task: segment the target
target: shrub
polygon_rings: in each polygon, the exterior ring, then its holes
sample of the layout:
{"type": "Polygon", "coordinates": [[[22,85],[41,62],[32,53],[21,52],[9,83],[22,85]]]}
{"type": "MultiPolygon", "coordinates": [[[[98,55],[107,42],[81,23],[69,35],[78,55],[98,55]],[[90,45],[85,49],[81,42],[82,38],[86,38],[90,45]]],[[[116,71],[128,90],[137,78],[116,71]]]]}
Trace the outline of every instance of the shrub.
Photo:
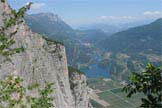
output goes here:
{"type": "Polygon", "coordinates": [[[9,76],[4,80],[0,80],[0,108],[53,108],[53,103],[52,105],[53,98],[49,96],[53,91],[52,85],[54,84],[52,83],[45,83],[45,85],[41,90],[39,84],[37,83],[27,86],[29,87],[24,87],[22,83],[23,83],[23,81],[20,77],[14,76],[9,76]],[[34,95],[31,95],[30,92],[31,94],[34,90],[34,95]]]}
{"type": "MultiPolygon", "coordinates": [[[[53,83],[47,83],[47,81],[42,89],[42,85],[41,88],[38,83],[33,84],[26,87],[22,85],[23,81],[19,76],[9,76],[4,79],[6,80],[0,80],[0,108],[53,108],[53,103],[52,105],[53,99],[50,95],[52,92],[53,94],[53,87],[52,89],[53,83]],[[37,94],[36,96],[32,96],[31,94],[34,90],[34,95],[37,94]]],[[[9,59],[10,56],[16,53],[20,53],[20,52],[24,51],[24,48],[23,47],[17,48],[11,48],[12,44],[13,46],[15,42],[13,36],[18,32],[16,31],[20,28],[17,27],[15,31],[11,33],[7,33],[8,29],[13,26],[16,25],[17,25],[23,22],[24,13],[29,9],[32,3],[30,3],[25,6],[21,8],[17,11],[13,9],[11,11],[11,15],[6,17],[5,14],[7,13],[3,13],[5,19],[3,20],[4,26],[0,28],[0,54],[8,59],[9,59]]],[[[1,0],[0,2],[6,2],[6,0],[1,0]]]]}
{"type": "Polygon", "coordinates": [[[142,105],[139,107],[148,108],[162,108],[162,68],[160,67],[157,68],[150,64],[149,63],[146,67],[146,71],[145,71],[141,73],[133,73],[130,77],[130,83],[123,88],[123,91],[127,93],[128,93],[127,97],[131,97],[132,95],[141,92],[139,93],[144,93],[146,97],[147,98],[142,98],[141,101],[142,101],[142,105]]]}

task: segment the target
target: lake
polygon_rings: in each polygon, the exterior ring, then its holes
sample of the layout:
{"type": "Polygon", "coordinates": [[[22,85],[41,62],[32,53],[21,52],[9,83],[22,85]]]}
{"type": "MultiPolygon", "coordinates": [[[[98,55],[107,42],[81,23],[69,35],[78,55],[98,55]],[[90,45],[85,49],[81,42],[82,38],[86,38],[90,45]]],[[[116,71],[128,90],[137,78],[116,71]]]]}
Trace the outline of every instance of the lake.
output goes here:
{"type": "Polygon", "coordinates": [[[90,64],[89,67],[90,68],[82,68],[79,70],[83,71],[88,78],[96,78],[100,77],[105,78],[110,78],[109,69],[108,65],[107,68],[103,68],[99,67],[97,63],[94,64],[90,64]]]}

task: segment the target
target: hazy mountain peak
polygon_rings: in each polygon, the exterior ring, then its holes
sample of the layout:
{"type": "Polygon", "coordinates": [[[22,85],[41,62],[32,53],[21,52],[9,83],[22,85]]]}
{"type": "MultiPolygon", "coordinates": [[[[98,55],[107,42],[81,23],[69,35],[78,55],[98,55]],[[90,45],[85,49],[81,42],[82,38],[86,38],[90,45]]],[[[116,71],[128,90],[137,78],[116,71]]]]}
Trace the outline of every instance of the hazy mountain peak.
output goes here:
{"type": "Polygon", "coordinates": [[[53,35],[54,34],[60,35],[60,33],[63,33],[69,30],[72,31],[72,28],[61,19],[57,14],[51,13],[37,13],[39,14],[35,14],[27,15],[25,18],[27,23],[29,27],[31,27],[34,32],[38,32],[39,33],[48,35],[51,34],[53,35]]]}
{"type": "Polygon", "coordinates": [[[40,13],[36,14],[31,14],[31,16],[33,16],[37,18],[37,17],[42,18],[46,18],[50,20],[51,21],[60,21],[61,19],[57,14],[51,13],[40,13]]]}
{"type": "Polygon", "coordinates": [[[160,18],[151,23],[159,23],[160,24],[161,23],[162,25],[162,18],[160,18]]]}

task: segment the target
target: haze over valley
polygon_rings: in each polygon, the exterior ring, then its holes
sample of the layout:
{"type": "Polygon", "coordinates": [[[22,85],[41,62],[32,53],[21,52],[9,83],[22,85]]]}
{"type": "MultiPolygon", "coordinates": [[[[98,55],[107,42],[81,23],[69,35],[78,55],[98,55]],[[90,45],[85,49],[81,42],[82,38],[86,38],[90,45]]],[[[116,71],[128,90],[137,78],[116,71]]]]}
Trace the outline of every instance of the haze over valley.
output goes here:
{"type": "MultiPolygon", "coordinates": [[[[162,64],[162,15],[160,3],[160,0],[137,0],[95,0],[93,1],[87,0],[30,0],[35,4],[31,5],[31,10],[25,13],[24,18],[19,18],[25,22],[19,25],[13,25],[16,27],[22,27],[16,36],[16,45],[23,45],[26,47],[27,51],[13,58],[14,62],[9,69],[15,68],[16,66],[22,70],[27,70],[24,65],[27,65],[30,71],[27,77],[35,78],[41,82],[48,80],[52,81],[56,83],[56,98],[53,102],[56,108],[131,108],[138,107],[142,103],[141,98],[146,97],[146,94],[133,89],[134,91],[129,94],[136,93],[133,98],[126,98],[126,94],[122,92],[123,88],[131,82],[131,80],[135,81],[135,84],[139,82],[136,78],[144,78],[140,74],[148,69],[149,66],[155,69],[153,66],[160,67],[162,64]],[[130,77],[134,72],[138,73],[134,77],[130,77]],[[18,63],[21,57],[22,62],[18,63]],[[22,39],[20,34],[24,37],[22,39]]],[[[3,9],[4,12],[9,12],[9,17],[12,12],[16,12],[22,4],[30,1],[28,0],[16,1],[8,0],[8,2],[16,11],[11,11],[10,13],[11,8],[3,9]]],[[[0,7],[8,7],[8,4],[2,3],[1,2],[0,7]]],[[[18,73],[24,77],[25,73],[18,73]]],[[[0,19],[6,18],[1,14],[2,18],[0,19]]]]}
{"type": "Polygon", "coordinates": [[[131,71],[135,71],[139,69],[143,69],[147,62],[155,63],[155,60],[157,65],[160,65],[161,61],[160,62],[161,56],[160,58],[161,50],[160,42],[161,34],[161,20],[160,18],[154,21],[144,25],[128,28],[125,30],[119,32],[109,33],[101,29],[96,29],[95,27],[90,29],[84,30],[78,29],[74,29],[56,15],[52,13],[39,13],[41,14],[26,15],[26,20],[27,24],[31,27],[34,32],[37,32],[50,39],[57,40],[64,43],[66,47],[68,61],[69,65],[77,68],[82,70],[89,77],[105,77],[109,78],[112,74],[112,78],[116,78],[116,76],[118,80],[126,80],[126,79],[131,71]]]}

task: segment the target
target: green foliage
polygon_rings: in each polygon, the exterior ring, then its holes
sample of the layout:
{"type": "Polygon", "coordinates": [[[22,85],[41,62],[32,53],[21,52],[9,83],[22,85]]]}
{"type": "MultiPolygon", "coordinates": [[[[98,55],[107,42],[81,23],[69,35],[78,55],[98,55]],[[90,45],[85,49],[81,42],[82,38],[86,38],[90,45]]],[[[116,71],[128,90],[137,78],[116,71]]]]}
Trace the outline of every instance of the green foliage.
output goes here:
{"type": "Polygon", "coordinates": [[[101,50],[103,47],[103,49],[106,53],[109,52],[112,54],[109,58],[108,63],[109,61],[110,69],[111,77],[115,80],[128,80],[128,76],[133,72],[135,72],[139,70],[143,70],[147,64],[148,62],[153,64],[157,66],[159,66],[162,64],[161,57],[161,27],[162,19],[159,19],[149,24],[132,28],[129,29],[121,32],[116,33],[111,36],[107,37],[107,38],[102,40],[99,42],[97,47],[100,46],[101,50]],[[122,53],[122,54],[126,54],[128,57],[129,58],[125,58],[123,57],[119,58],[118,55],[122,53]]]}
{"type": "Polygon", "coordinates": [[[24,89],[20,84],[20,82],[23,80],[18,77],[17,78],[10,76],[8,77],[4,80],[0,81],[0,107],[3,108],[12,108],[24,106],[23,101],[24,93],[24,89]],[[6,105],[7,106],[3,106],[4,102],[6,105]]]}
{"type": "Polygon", "coordinates": [[[7,76],[5,80],[1,80],[0,83],[0,108],[53,108],[53,103],[52,105],[53,98],[49,96],[53,91],[53,87],[52,89],[53,83],[45,83],[45,84],[44,88],[40,89],[40,87],[38,83],[32,84],[34,85],[29,85],[29,87],[24,87],[22,83],[23,83],[23,81],[20,77],[12,76],[7,76]],[[33,90],[36,95],[36,91],[38,92],[38,96],[33,96],[27,95],[31,92],[32,94],[33,90]]]}
{"type": "MultiPolygon", "coordinates": [[[[10,16],[6,17],[4,12],[4,17],[5,19],[3,20],[4,26],[0,28],[0,53],[2,56],[9,57],[11,55],[16,54],[14,53],[19,53],[25,50],[24,49],[23,47],[17,48],[11,48],[11,46],[16,42],[13,40],[13,36],[17,33],[18,28],[16,28],[16,30],[10,33],[7,30],[14,25],[18,25],[18,24],[22,23],[22,20],[19,20],[24,17],[24,13],[30,8],[31,3],[29,3],[29,4],[19,9],[18,12],[16,10],[12,9],[11,12],[11,16],[9,17],[10,16]]],[[[5,2],[5,0],[1,0],[1,2],[5,2]]]]}
{"type": "MultiPolygon", "coordinates": [[[[53,83],[45,83],[45,85],[43,88],[42,86],[40,87],[38,83],[31,85],[27,86],[29,87],[23,86],[23,81],[20,77],[16,76],[9,76],[4,80],[0,80],[0,108],[53,108],[53,103],[52,105],[53,99],[50,95],[52,92],[53,94],[53,87],[52,89],[53,83]],[[34,96],[30,94],[34,94],[32,93],[37,94],[34,96]]],[[[24,49],[23,47],[17,48],[11,48],[11,46],[15,44],[15,40],[14,42],[13,37],[17,32],[18,28],[13,32],[12,33],[8,33],[8,29],[13,26],[16,25],[17,25],[23,22],[22,18],[24,17],[24,13],[31,7],[29,6],[33,3],[30,3],[18,10],[18,12],[15,10],[11,10],[11,17],[8,17],[3,20],[4,24],[4,26],[0,28],[0,54],[8,58],[11,55],[24,51],[24,49]]],[[[5,2],[5,0],[1,0],[0,2],[5,2]]]]}
{"type": "Polygon", "coordinates": [[[4,3],[5,1],[6,0],[2,0],[0,1],[4,3]]]}
{"type": "Polygon", "coordinates": [[[75,72],[79,74],[84,74],[84,73],[77,69],[70,66],[68,66],[68,68],[69,74],[75,72]]]}
{"type": "Polygon", "coordinates": [[[73,80],[75,73],[80,75],[85,74],[79,70],[74,68],[70,66],[68,66],[69,77],[70,85],[71,90],[75,90],[74,89],[77,85],[77,84],[73,82],[73,80]]]}
{"type": "Polygon", "coordinates": [[[139,74],[137,73],[133,73],[130,77],[130,83],[126,86],[123,88],[123,91],[127,93],[127,97],[131,97],[134,94],[139,93],[137,92],[143,93],[148,97],[146,98],[141,98],[142,103],[141,107],[146,108],[157,108],[162,107],[162,68],[157,68],[150,64],[149,63],[146,67],[146,71],[139,74]]]}
{"type": "Polygon", "coordinates": [[[52,89],[53,83],[47,83],[46,81],[45,88],[44,89],[40,89],[38,90],[39,92],[39,98],[32,98],[32,102],[33,101],[31,105],[31,108],[53,108],[54,107],[52,103],[53,99],[53,98],[48,95],[52,93],[53,93],[53,87],[52,89]]]}
{"type": "Polygon", "coordinates": [[[42,36],[46,41],[55,43],[56,44],[64,45],[63,42],[56,40],[48,38],[44,36],[42,36]]]}

